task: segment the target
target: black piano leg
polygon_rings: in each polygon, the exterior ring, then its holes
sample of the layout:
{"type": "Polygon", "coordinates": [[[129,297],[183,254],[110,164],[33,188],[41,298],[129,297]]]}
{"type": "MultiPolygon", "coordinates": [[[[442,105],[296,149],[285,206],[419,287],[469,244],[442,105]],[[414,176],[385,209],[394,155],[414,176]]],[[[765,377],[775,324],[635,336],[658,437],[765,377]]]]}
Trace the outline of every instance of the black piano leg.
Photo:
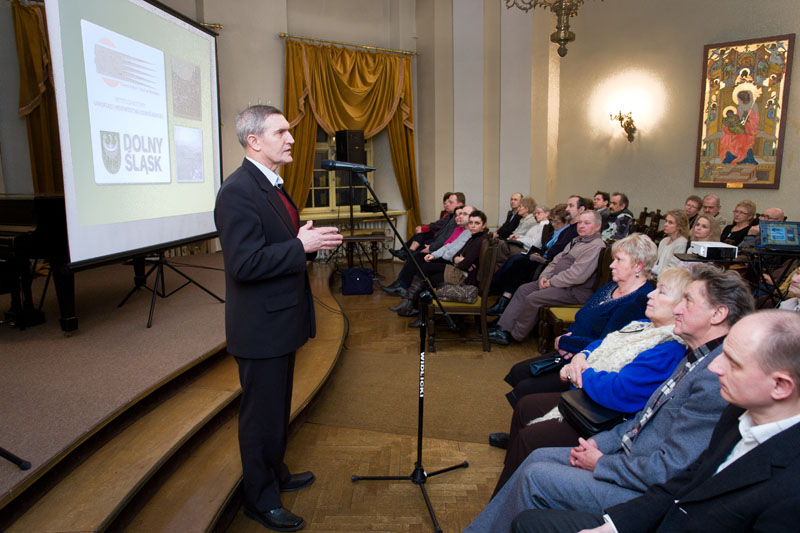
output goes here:
{"type": "Polygon", "coordinates": [[[77,330],[78,326],[78,320],[76,315],[75,302],[75,290],[74,273],[63,264],[57,263],[51,263],[51,267],[56,291],[60,314],[59,320],[62,331],[68,333],[77,330]]]}

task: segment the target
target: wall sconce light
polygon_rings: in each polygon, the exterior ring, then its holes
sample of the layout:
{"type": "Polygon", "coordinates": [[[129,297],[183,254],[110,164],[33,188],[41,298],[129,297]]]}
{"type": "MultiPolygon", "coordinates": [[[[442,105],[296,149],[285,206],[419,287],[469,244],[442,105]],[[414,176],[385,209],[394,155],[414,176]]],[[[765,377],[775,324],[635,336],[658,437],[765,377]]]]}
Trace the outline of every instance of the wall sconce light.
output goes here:
{"type": "Polygon", "coordinates": [[[626,134],[627,138],[629,142],[634,142],[634,136],[637,130],[632,117],[632,112],[628,112],[627,114],[623,114],[621,110],[617,115],[610,115],[610,120],[618,120],[621,128],[623,129],[626,134]]]}

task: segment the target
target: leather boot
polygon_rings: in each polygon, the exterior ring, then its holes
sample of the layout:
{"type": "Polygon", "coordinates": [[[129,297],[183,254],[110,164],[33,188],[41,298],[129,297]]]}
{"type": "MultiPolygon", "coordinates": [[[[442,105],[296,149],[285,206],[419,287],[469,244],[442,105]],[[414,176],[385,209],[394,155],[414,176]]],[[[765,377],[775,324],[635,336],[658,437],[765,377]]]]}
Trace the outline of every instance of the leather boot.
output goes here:
{"type": "Polygon", "coordinates": [[[501,316],[511,299],[501,296],[494,305],[487,309],[487,316],[501,316]]]}
{"type": "Polygon", "coordinates": [[[417,312],[412,301],[412,300],[405,298],[397,306],[393,306],[388,309],[397,312],[399,316],[405,316],[403,317],[413,316],[417,312]]]}
{"type": "Polygon", "coordinates": [[[415,275],[410,286],[407,290],[403,302],[401,302],[401,308],[396,310],[399,316],[409,317],[417,315],[419,311],[417,309],[417,299],[419,295],[425,287],[423,280],[419,277],[415,275]]]}

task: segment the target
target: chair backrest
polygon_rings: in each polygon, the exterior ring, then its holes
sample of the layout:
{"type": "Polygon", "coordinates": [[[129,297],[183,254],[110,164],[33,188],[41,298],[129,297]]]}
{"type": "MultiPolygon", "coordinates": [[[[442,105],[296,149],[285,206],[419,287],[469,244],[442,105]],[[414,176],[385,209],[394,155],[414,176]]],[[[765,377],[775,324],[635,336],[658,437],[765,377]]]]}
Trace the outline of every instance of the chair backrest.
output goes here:
{"type": "Polygon", "coordinates": [[[613,261],[612,247],[613,241],[607,243],[607,247],[599,254],[597,267],[595,273],[595,279],[593,287],[593,291],[596,292],[601,287],[611,281],[611,274],[610,265],[613,261]]]}
{"type": "Polygon", "coordinates": [[[479,270],[477,278],[480,298],[481,296],[481,305],[485,307],[492,278],[495,272],[495,266],[497,258],[499,240],[493,239],[486,239],[481,247],[479,262],[479,270]]]}
{"type": "Polygon", "coordinates": [[[647,209],[647,207],[645,207],[641,213],[639,215],[635,223],[639,226],[645,226],[647,223],[647,219],[650,214],[647,209]]]}

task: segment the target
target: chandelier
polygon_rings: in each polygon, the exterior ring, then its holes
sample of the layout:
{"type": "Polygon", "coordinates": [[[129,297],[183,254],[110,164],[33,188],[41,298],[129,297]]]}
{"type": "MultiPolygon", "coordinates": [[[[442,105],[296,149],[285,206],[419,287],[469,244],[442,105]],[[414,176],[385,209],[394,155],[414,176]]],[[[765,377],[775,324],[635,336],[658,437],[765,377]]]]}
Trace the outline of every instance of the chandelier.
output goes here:
{"type": "Polygon", "coordinates": [[[575,40],[575,33],[570,31],[569,18],[577,15],[578,8],[584,3],[584,0],[505,0],[506,7],[510,9],[513,5],[526,12],[536,7],[549,8],[557,17],[556,31],[550,35],[551,42],[559,44],[558,53],[560,57],[564,57],[567,53],[567,49],[566,44],[575,40]]]}

